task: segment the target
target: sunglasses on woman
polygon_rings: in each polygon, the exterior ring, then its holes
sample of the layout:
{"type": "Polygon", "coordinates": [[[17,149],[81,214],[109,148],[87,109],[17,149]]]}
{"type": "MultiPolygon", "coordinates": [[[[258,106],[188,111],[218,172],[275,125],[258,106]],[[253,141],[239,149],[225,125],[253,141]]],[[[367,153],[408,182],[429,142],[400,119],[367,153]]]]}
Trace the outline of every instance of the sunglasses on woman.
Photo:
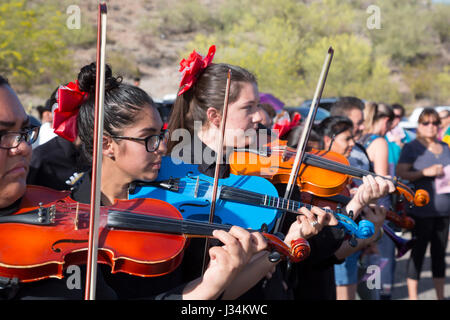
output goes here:
{"type": "Polygon", "coordinates": [[[431,121],[424,121],[426,122],[422,122],[420,123],[424,126],[429,126],[427,125],[432,124],[433,126],[437,126],[441,123],[438,121],[429,122],[431,121]]]}

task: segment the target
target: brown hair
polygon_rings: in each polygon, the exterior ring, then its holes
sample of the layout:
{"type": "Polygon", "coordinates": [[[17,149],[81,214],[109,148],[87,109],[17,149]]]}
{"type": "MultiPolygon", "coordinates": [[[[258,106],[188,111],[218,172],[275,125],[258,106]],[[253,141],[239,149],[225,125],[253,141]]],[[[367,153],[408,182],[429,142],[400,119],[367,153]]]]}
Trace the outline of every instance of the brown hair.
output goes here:
{"type": "MultiPolygon", "coordinates": [[[[201,121],[203,126],[207,120],[206,111],[210,106],[222,112],[225,95],[228,70],[231,69],[231,82],[229,96],[229,103],[235,102],[239,97],[243,83],[250,83],[257,84],[255,76],[244,68],[227,64],[211,64],[199,74],[197,80],[191,88],[176,98],[168,123],[168,128],[172,133],[175,129],[182,128],[189,130],[193,134],[194,121],[201,121]]],[[[169,140],[168,147],[169,153],[176,143],[169,140]]]]}

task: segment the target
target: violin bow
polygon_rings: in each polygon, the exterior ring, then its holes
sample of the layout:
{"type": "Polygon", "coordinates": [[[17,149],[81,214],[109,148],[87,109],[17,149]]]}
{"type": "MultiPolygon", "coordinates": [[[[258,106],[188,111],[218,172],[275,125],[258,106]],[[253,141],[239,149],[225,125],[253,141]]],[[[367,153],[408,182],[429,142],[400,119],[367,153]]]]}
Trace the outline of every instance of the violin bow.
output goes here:
{"type": "MultiPolygon", "coordinates": [[[[311,106],[306,120],[304,129],[299,139],[296,155],[285,192],[284,199],[289,200],[292,194],[294,184],[298,176],[298,172],[306,150],[307,140],[308,140],[317,111],[319,102],[323,92],[328,72],[334,52],[333,48],[330,46],[327,53],[319,79],[311,106]]],[[[286,212],[283,212],[277,220],[274,230],[274,233],[279,232],[284,222],[286,212]]]]}
{"type": "Polygon", "coordinates": [[[88,250],[87,267],[85,294],[85,300],[95,300],[97,270],[98,244],[99,222],[100,218],[101,184],[102,147],[103,139],[104,107],[105,85],[105,60],[106,38],[106,20],[107,8],[105,3],[99,3],[98,10],[97,50],[96,65],[95,117],[94,130],[94,143],[92,173],[90,213],[88,250]]]}
{"type": "MultiPolygon", "coordinates": [[[[224,101],[222,117],[220,130],[221,132],[217,146],[216,162],[214,178],[210,211],[209,218],[209,224],[213,223],[215,210],[215,206],[217,197],[218,184],[220,164],[222,164],[223,158],[223,144],[225,132],[226,118],[227,118],[228,108],[229,94],[231,82],[231,69],[228,69],[226,87],[224,101]]],[[[209,240],[206,238],[204,254],[202,272],[202,275],[206,269],[208,257],[209,240]]]]}

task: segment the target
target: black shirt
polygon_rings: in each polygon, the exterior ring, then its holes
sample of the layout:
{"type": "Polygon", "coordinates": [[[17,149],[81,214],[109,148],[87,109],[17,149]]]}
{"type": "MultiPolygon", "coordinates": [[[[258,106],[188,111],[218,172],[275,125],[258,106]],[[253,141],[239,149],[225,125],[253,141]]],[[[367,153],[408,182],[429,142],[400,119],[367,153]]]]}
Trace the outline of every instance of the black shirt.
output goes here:
{"type": "Polygon", "coordinates": [[[27,177],[27,184],[43,186],[58,190],[69,190],[71,187],[71,177],[76,173],[81,173],[86,171],[90,168],[90,164],[83,157],[80,151],[76,148],[74,144],[63,138],[58,136],[39,146],[33,150],[29,173],[27,177]]]}

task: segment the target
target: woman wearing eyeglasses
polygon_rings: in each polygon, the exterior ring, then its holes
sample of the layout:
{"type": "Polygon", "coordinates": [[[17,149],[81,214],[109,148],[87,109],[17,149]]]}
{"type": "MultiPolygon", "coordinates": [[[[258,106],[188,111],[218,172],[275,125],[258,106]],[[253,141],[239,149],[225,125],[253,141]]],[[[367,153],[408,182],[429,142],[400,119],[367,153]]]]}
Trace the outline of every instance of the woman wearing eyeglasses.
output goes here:
{"type": "Polygon", "coordinates": [[[409,209],[409,213],[415,220],[415,226],[413,233],[418,239],[412,250],[408,264],[407,284],[410,299],[417,299],[418,284],[424,257],[428,243],[431,243],[432,274],[436,292],[437,299],[444,299],[445,269],[445,257],[448,238],[450,206],[450,193],[441,193],[436,180],[444,176],[447,167],[446,179],[449,180],[450,156],[450,150],[448,145],[438,140],[438,130],[440,123],[439,115],[433,108],[425,108],[420,115],[418,120],[417,137],[412,142],[405,144],[400,157],[396,172],[399,177],[411,181],[417,189],[425,189],[430,194],[430,200],[427,206],[409,209]]]}

